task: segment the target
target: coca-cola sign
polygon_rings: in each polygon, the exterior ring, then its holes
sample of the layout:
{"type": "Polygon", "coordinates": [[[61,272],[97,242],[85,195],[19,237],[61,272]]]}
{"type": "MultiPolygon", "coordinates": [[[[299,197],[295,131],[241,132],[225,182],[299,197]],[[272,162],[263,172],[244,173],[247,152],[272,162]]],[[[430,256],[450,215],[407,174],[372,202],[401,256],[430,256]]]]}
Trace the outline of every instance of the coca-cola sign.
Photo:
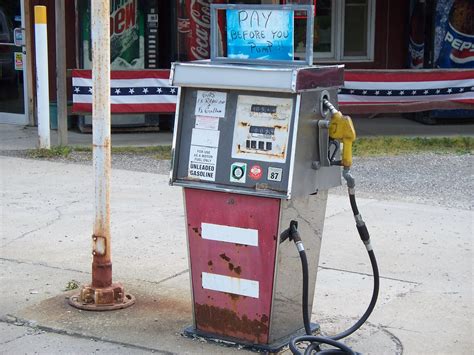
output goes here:
{"type": "Polygon", "coordinates": [[[208,59],[210,56],[210,4],[213,0],[191,0],[190,4],[191,34],[190,59],[195,60],[208,59]]]}

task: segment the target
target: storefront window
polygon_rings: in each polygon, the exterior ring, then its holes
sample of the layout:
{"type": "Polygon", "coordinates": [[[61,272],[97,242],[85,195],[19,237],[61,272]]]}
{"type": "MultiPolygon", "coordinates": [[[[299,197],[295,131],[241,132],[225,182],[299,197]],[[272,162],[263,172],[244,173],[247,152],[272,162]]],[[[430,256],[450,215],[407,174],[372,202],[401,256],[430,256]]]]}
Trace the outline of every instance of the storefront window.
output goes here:
{"type": "MultiPolygon", "coordinates": [[[[314,23],[314,39],[313,43],[314,57],[316,61],[327,60],[335,61],[366,60],[371,60],[373,56],[373,45],[375,14],[375,0],[318,0],[316,4],[316,15],[314,23]]],[[[304,34],[306,29],[305,24],[305,20],[299,20],[295,22],[295,40],[297,47],[297,54],[302,55],[306,49],[304,34]]]]}
{"type": "Polygon", "coordinates": [[[314,52],[319,53],[329,53],[333,52],[332,43],[332,4],[331,0],[319,0],[317,3],[317,15],[315,19],[314,40],[314,52]]]}
{"type": "Polygon", "coordinates": [[[346,0],[344,10],[344,42],[343,49],[344,57],[361,56],[367,56],[367,44],[368,22],[368,0],[346,0]]]}
{"type": "MultiPolygon", "coordinates": [[[[375,0],[316,0],[316,16],[314,22],[314,29],[313,48],[315,61],[357,61],[373,59],[375,12],[375,0]]],[[[314,4],[315,0],[208,0],[201,2],[196,2],[189,0],[175,0],[177,5],[177,20],[178,26],[177,45],[178,59],[184,61],[210,58],[210,25],[208,16],[210,3],[249,4],[314,4]]],[[[304,59],[306,48],[306,18],[295,17],[295,59],[304,59]]],[[[219,25],[221,33],[225,33],[225,17],[219,17],[219,25]]],[[[221,47],[225,46],[224,42],[221,47]]]]}

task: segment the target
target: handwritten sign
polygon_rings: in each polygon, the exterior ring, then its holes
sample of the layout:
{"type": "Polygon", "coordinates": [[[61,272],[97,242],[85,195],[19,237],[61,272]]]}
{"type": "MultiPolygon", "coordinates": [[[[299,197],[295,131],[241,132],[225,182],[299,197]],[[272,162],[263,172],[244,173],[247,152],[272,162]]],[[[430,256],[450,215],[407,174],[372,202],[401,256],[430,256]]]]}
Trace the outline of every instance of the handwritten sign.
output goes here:
{"type": "Polygon", "coordinates": [[[197,97],[195,111],[195,116],[225,117],[226,97],[226,92],[206,91],[200,91],[200,89],[197,93],[197,97]]]}
{"type": "Polygon", "coordinates": [[[289,10],[271,10],[244,9],[240,10],[226,10],[227,22],[227,52],[228,58],[273,60],[293,60],[294,46],[294,23],[293,12],[289,10]]]}

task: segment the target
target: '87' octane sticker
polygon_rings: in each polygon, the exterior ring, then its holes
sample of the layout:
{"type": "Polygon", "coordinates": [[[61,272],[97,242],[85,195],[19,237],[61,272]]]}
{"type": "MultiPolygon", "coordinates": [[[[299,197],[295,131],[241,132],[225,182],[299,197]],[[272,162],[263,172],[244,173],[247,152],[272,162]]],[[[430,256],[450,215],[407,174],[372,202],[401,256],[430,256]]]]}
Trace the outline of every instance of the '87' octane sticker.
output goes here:
{"type": "Polygon", "coordinates": [[[282,168],[278,168],[270,167],[268,169],[267,180],[272,181],[276,181],[280,182],[282,179],[282,168]]]}

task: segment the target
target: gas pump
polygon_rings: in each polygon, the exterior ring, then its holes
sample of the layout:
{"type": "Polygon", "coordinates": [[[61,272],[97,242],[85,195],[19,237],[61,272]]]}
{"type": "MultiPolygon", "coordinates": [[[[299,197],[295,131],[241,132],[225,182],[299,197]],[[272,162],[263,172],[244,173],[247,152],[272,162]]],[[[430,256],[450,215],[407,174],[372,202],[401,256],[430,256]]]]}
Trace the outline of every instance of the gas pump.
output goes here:
{"type": "MultiPolygon", "coordinates": [[[[353,180],[349,170],[352,162],[351,147],[355,134],[351,119],[337,111],[337,88],[343,85],[344,66],[313,66],[311,47],[306,56],[307,63],[224,60],[211,57],[211,61],[198,61],[186,63],[172,63],[170,82],[179,88],[175,124],[170,184],[183,187],[187,232],[193,311],[193,324],[185,330],[185,334],[234,343],[265,351],[276,351],[289,344],[297,352],[296,343],[303,341],[314,341],[311,346],[316,349],[322,338],[310,340],[308,336],[319,330],[319,325],[309,322],[313,301],[328,192],[329,188],[341,185],[341,167],[353,193],[353,180]],[[339,142],[343,143],[342,156],[339,142]]],[[[287,6],[211,5],[211,21],[217,19],[216,10],[251,11],[307,10],[309,15],[313,13],[312,6],[287,6]]],[[[367,231],[357,210],[358,229],[367,231]]],[[[312,38],[312,22],[308,26],[307,38],[312,38]]]]}

